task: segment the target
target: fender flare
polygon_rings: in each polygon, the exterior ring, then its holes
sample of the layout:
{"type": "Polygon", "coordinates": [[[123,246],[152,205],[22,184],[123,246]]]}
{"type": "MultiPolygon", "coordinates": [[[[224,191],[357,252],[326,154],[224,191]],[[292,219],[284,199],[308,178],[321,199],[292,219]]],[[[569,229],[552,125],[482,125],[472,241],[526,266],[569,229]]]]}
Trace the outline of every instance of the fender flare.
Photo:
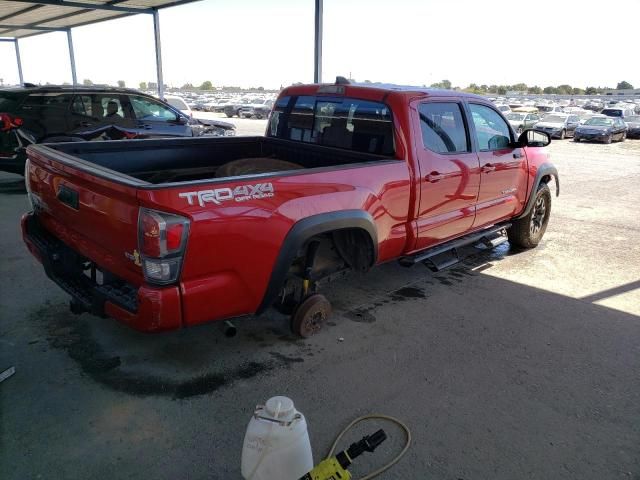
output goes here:
{"type": "Polygon", "coordinates": [[[537,190],[544,176],[550,176],[554,178],[556,186],[556,198],[560,193],[560,188],[558,172],[554,165],[547,163],[541,164],[537,170],[535,178],[532,184],[532,189],[524,209],[521,214],[514,218],[519,219],[527,216],[533,207],[535,200],[537,190]]]}
{"type": "Polygon", "coordinates": [[[366,231],[370,237],[374,252],[371,267],[376,263],[378,254],[377,230],[373,218],[368,212],[361,210],[345,210],[343,211],[325,213],[311,216],[296,222],[287,234],[280,248],[276,261],[272,270],[269,282],[261,303],[255,314],[263,313],[275,300],[286,278],[287,272],[297,253],[307,240],[317,235],[336,230],[352,228],[358,228],[366,231]]]}

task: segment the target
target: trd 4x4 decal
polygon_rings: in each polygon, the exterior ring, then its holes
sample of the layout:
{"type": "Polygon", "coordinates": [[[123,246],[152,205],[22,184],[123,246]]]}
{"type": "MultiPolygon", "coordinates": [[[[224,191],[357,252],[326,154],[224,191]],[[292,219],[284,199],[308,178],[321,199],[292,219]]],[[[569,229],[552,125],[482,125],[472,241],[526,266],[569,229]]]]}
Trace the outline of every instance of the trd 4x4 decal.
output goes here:
{"type": "Polygon", "coordinates": [[[237,202],[248,201],[246,200],[268,198],[274,196],[274,188],[272,183],[260,183],[253,185],[244,185],[233,188],[222,188],[180,193],[178,197],[187,199],[189,205],[193,205],[197,202],[200,206],[205,206],[205,203],[212,203],[219,205],[225,201],[234,200],[237,202]]]}

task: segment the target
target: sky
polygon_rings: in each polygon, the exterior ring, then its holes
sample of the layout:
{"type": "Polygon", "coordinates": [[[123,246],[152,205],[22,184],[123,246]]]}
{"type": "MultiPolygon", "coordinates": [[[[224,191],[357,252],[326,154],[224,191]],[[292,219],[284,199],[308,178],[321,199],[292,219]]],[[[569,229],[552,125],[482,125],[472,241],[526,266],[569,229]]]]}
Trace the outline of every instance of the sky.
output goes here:
{"type": "MultiPolygon", "coordinates": [[[[538,0],[535,4],[510,0],[324,0],[323,81],[332,81],[336,75],[349,76],[360,81],[367,80],[402,84],[427,85],[447,78],[455,86],[525,83],[529,85],[615,86],[624,79],[640,89],[640,68],[633,52],[638,50],[640,37],[634,23],[626,24],[623,18],[640,19],[640,0],[616,0],[615,15],[606,20],[606,4],[601,1],[568,2],[556,0],[538,0]]],[[[164,10],[160,14],[164,79],[166,85],[179,87],[188,82],[197,85],[208,79],[215,85],[275,88],[297,82],[313,82],[314,0],[205,0],[164,10]]],[[[123,79],[128,86],[137,87],[140,81],[155,81],[155,56],[153,42],[153,20],[148,14],[73,29],[78,79],[111,84],[123,79]]],[[[71,81],[66,33],[49,33],[19,41],[25,82],[58,83],[71,81]]],[[[6,84],[18,83],[13,44],[0,41],[0,79],[6,84]]]]}

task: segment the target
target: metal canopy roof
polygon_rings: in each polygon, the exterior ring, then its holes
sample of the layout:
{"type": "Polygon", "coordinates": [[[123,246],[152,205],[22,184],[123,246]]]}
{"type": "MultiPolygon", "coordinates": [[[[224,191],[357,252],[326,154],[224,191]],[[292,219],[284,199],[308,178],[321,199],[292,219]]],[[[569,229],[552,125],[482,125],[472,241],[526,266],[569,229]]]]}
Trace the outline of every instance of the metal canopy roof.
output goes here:
{"type": "Polygon", "coordinates": [[[15,39],[27,37],[55,31],[67,31],[71,28],[142,13],[151,13],[156,10],[192,2],[197,0],[71,0],[41,0],[37,1],[23,0],[0,0],[0,37],[15,39]]]}

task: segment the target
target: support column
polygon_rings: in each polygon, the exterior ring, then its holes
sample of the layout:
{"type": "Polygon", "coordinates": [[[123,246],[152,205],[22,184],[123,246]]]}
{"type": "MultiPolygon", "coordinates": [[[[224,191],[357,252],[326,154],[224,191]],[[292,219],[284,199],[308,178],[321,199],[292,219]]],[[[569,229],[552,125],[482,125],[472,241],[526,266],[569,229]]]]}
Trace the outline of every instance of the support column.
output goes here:
{"type": "Polygon", "coordinates": [[[68,48],[69,54],[70,62],[72,77],[72,83],[74,86],[77,85],[77,78],[75,61],[75,57],[71,30],[70,27],[67,31],[68,48]]]}
{"type": "Polygon", "coordinates": [[[24,85],[24,81],[20,54],[18,39],[16,38],[14,41],[15,51],[18,70],[19,81],[20,85],[24,85]]]}
{"type": "Polygon", "coordinates": [[[323,26],[323,0],[315,0],[315,26],[314,49],[314,83],[322,83],[322,48],[323,26]]]}
{"type": "Polygon", "coordinates": [[[164,98],[164,88],[162,66],[161,44],[160,33],[159,13],[157,9],[153,9],[153,14],[154,30],[155,44],[156,62],[157,76],[158,94],[161,99],[164,98]]]}

